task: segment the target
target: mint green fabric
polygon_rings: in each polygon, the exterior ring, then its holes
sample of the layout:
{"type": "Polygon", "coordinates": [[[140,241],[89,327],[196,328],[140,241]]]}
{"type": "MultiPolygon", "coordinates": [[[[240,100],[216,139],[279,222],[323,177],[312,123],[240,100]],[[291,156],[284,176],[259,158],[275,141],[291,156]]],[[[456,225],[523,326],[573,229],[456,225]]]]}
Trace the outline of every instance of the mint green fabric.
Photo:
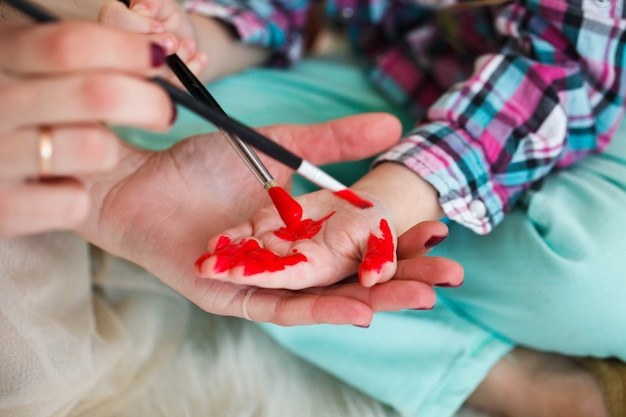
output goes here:
{"type": "MultiPolygon", "coordinates": [[[[466,270],[466,282],[459,289],[440,289],[437,307],[431,311],[413,311],[377,314],[369,329],[326,325],[288,328],[265,324],[263,328],[287,349],[308,360],[410,417],[447,417],[454,414],[495,363],[516,344],[569,354],[626,357],[625,304],[626,238],[626,124],[622,124],[613,145],[605,154],[590,157],[572,168],[554,173],[539,190],[528,193],[523,202],[489,235],[481,236],[452,223],[449,238],[432,252],[459,261],[466,270]]],[[[230,115],[250,125],[264,125],[276,123],[315,123],[347,115],[371,111],[385,111],[397,114],[408,129],[410,120],[378,95],[356,67],[350,63],[320,59],[306,61],[289,70],[253,69],[224,79],[208,87],[230,115]]],[[[139,146],[161,149],[181,138],[215,129],[182,109],[179,118],[170,134],[159,135],[128,129],[118,130],[126,139],[139,146]]],[[[343,182],[350,184],[368,169],[369,161],[324,167],[343,182]]],[[[315,188],[304,180],[295,178],[294,194],[307,192],[315,188]]]]}

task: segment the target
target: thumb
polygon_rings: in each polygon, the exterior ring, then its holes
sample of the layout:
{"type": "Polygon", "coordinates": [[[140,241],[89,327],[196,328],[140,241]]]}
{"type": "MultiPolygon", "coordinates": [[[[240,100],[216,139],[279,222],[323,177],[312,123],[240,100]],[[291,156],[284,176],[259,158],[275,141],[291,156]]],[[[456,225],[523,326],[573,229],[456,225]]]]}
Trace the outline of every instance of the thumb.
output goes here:
{"type": "Polygon", "coordinates": [[[98,22],[110,27],[121,30],[139,33],[159,33],[164,31],[163,25],[159,22],[150,17],[143,15],[135,10],[127,8],[123,2],[115,1],[109,1],[102,6],[98,14],[98,22]]]}
{"type": "Polygon", "coordinates": [[[314,125],[281,125],[259,129],[265,134],[299,156],[316,165],[363,159],[372,156],[389,148],[399,140],[402,129],[398,119],[388,113],[368,113],[363,115],[350,116],[314,125]]]}

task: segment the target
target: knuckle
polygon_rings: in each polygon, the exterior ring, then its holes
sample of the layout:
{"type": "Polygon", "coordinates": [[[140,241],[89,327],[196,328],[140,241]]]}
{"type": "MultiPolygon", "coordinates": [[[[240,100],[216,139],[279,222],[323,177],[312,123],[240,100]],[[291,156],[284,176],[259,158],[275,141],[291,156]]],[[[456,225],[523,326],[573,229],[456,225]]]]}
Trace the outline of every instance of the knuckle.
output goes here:
{"type": "Polygon", "coordinates": [[[114,135],[107,131],[96,129],[87,129],[81,136],[77,146],[77,151],[81,159],[90,167],[94,167],[104,169],[111,169],[117,164],[119,151],[118,143],[114,135]]]}
{"type": "Polygon", "coordinates": [[[87,217],[89,209],[89,198],[85,190],[78,190],[65,207],[65,209],[60,213],[64,224],[68,227],[73,227],[79,224],[87,217]]]}
{"type": "Polygon", "coordinates": [[[114,23],[118,14],[117,9],[115,3],[107,2],[101,8],[98,13],[97,17],[99,22],[106,24],[110,24],[114,23]]]}
{"type": "Polygon", "coordinates": [[[120,91],[124,91],[123,87],[116,76],[104,75],[97,74],[85,76],[82,80],[78,88],[78,96],[82,98],[82,103],[85,109],[97,118],[110,117],[120,105],[122,100],[120,91]]]}
{"type": "MultiPolygon", "coordinates": [[[[35,90],[30,88],[24,83],[11,83],[9,84],[3,84],[0,88],[0,115],[2,115],[2,121],[9,121],[12,115],[14,115],[20,109],[31,109],[38,99],[38,94],[35,90]]],[[[6,125],[11,125],[10,123],[6,123],[6,125]]]]}
{"type": "Polygon", "coordinates": [[[0,195],[0,236],[7,237],[14,237],[18,235],[20,231],[19,228],[22,223],[20,220],[20,213],[16,212],[16,208],[13,197],[9,199],[7,195],[0,195]]]}
{"type": "Polygon", "coordinates": [[[45,39],[41,49],[45,55],[47,61],[58,67],[73,67],[77,64],[79,59],[84,59],[85,53],[89,51],[86,46],[90,45],[90,42],[86,42],[84,36],[78,36],[77,25],[58,25],[45,39]]]}

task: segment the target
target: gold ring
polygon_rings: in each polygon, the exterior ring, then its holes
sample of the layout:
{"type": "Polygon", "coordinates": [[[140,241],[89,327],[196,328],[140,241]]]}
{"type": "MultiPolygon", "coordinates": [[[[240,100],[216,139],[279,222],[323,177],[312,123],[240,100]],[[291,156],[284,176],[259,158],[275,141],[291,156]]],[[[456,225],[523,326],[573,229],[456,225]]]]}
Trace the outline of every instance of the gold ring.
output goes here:
{"type": "Polygon", "coordinates": [[[252,321],[251,317],[249,316],[248,309],[248,302],[250,298],[258,289],[258,287],[250,287],[247,291],[244,297],[242,304],[242,316],[247,320],[252,321]]]}
{"type": "Polygon", "coordinates": [[[51,159],[53,152],[52,139],[51,141],[52,132],[50,127],[44,126],[39,129],[38,145],[39,153],[39,172],[40,176],[49,176],[51,169],[51,159]]]}

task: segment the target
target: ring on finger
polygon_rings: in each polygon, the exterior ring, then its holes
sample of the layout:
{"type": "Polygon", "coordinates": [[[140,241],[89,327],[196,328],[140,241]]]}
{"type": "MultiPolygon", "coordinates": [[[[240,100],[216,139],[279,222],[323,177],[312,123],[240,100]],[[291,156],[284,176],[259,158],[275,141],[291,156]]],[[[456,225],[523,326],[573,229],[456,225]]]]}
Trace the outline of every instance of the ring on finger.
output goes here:
{"type": "Polygon", "coordinates": [[[52,137],[52,131],[50,127],[46,126],[43,126],[39,128],[38,134],[39,170],[39,176],[44,177],[49,176],[51,171],[51,159],[53,152],[52,137]]]}
{"type": "Polygon", "coordinates": [[[258,290],[258,287],[250,287],[247,291],[244,297],[242,304],[242,316],[247,320],[252,321],[251,317],[249,315],[248,308],[248,304],[249,300],[254,293],[258,290]]]}

